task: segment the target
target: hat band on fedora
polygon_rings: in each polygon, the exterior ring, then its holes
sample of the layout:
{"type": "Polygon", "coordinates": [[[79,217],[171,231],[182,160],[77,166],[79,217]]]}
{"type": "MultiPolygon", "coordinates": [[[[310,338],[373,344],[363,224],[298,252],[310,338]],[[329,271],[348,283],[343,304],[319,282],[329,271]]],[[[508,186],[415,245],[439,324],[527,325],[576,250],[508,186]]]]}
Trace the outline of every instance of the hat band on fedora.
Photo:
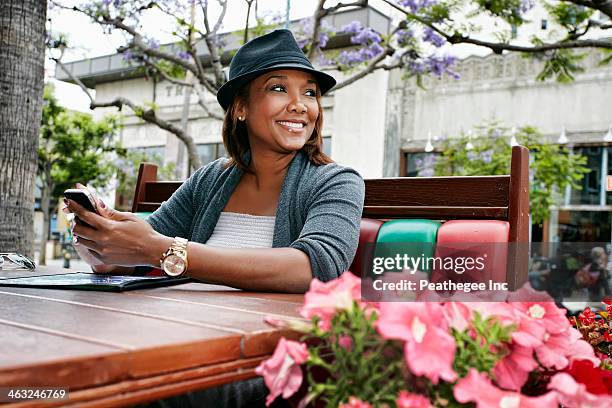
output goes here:
{"type": "Polygon", "coordinates": [[[314,69],[311,63],[303,53],[291,53],[284,52],[280,53],[272,53],[263,61],[259,64],[254,66],[244,67],[238,72],[232,72],[231,79],[243,75],[244,73],[258,70],[267,68],[280,63],[286,62],[289,64],[303,64],[305,68],[314,69]],[[301,61],[295,61],[296,58],[301,61]]]}

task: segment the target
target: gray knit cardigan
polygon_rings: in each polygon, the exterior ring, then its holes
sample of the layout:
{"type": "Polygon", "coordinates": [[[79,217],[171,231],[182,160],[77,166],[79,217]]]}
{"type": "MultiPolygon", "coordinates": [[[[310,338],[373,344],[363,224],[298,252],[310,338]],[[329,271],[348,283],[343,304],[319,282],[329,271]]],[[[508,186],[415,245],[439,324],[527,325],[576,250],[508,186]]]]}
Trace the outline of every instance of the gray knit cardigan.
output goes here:
{"type": "MultiPolygon", "coordinates": [[[[289,247],[299,249],[309,256],[313,276],[323,281],[328,281],[337,277],[349,267],[357,249],[365,189],[363,180],[355,170],[334,163],[318,166],[310,162],[304,153],[300,152],[295,155],[288,169],[280,194],[274,230],[273,247],[289,247]]],[[[165,202],[147,220],[156,231],[170,237],[182,237],[195,242],[206,243],[213,232],[220,215],[244,173],[236,167],[226,167],[227,159],[221,158],[199,169],[165,202]]]]}

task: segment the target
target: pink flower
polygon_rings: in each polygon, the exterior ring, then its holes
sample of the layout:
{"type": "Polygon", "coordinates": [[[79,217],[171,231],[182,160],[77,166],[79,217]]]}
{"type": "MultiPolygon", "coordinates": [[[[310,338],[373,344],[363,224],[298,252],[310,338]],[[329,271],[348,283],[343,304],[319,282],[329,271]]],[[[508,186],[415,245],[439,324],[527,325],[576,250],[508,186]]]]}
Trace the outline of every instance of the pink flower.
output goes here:
{"type": "Polygon", "coordinates": [[[295,341],[286,340],[283,336],[278,343],[276,348],[271,358],[261,363],[255,370],[256,374],[264,377],[264,381],[270,392],[266,400],[267,407],[280,395],[286,399],[295,393],[299,388],[303,379],[302,369],[299,365],[305,362],[308,358],[308,351],[306,345],[295,341]]]}
{"type": "Polygon", "coordinates": [[[446,302],[443,307],[444,307],[443,312],[449,327],[456,329],[458,331],[463,331],[469,328],[472,317],[472,312],[467,305],[461,302],[446,302]]]}
{"type": "Polygon", "coordinates": [[[571,326],[566,316],[566,310],[559,308],[556,304],[552,302],[525,303],[521,303],[514,305],[526,314],[533,319],[540,322],[545,328],[548,333],[552,334],[561,333],[571,326]]]}
{"type": "Polygon", "coordinates": [[[486,375],[472,368],[466,376],[458,381],[454,388],[453,392],[456,400],[461,403],[475,402],[477,408],[558,408],[557,399],[555,393],[551,392],[538,397],[529,397],[516,392],[502,390],[494,386],[486,375]]]}
{"type": "Polygon", "coordinates": [[[511,353],[505,357],[496,364],[493,371],[498,385],[504,388],[512,390],[519,391],[528,379],[529,373],[538,367],[538,363],[533,356],[533,349],[524,347],[517,344],[511,346],[511,353]]]}
{"type": "Polygon", "coordinates": [[[567,367],[570,362],[566,356],[569,354],[570,346],[570,339],[568,331],[551,335],[546,333],[543,344],[535,349],[536,355],[542,365],[548,368],[553,368],[560,370],[567,367]]]}
{"type": "Polygon", "coordinates": [[[608,408],[612,407],[612,395],[598,395],[588,392],[586,385],[576,382],[572,376],[566,373],[558,373],[551,378],[548,388],[556,391],[559,403],[570,408],[585,408],[589,407],[608,408]]]}
{"type": "Polygon", "coordinates": [[[399,394],[396,400],[396,404],[398,408],[430,408],[432,407],[429,400],[425,397],[419,394],[412,393],[402,390],[399,394]]]}
{"type": "Polygon", "coordinates": [[[345,272],[338,278],[328,282],[324,283],[316,279],[312,280],[309,291],[305,295],[304,304],[299,313],[307,319],[311,319],[315,316],[319,318],[319,327],[326,331],[330,329],[331,325],[331,321],[338,310],[351,310],[354,301],[360,301],[361,297],[361,280],[349,272],[345,272]]]}
{"type": "Polygon", "coordinates": [[[339,408],[374,408],[369,403],[362,401],[359,399],[353,396],[352,395],[349,399],[348,403],[344,403],[339,405],[339,408]]]}
{"type": "Polygon", "coordinates": [[[588,360],[592,362],[594,366],[598,366],[602,362],[595,354],[593,347],[588,343],[582,339],[582,334],[577,330],[571,327],[568,332],[568,336],[570,339],[570,346],[567,352],[567,356],[570,362],[570,363],[577,360],[588,360]]]}
{"type": "Polygon", "coordinates": [[[343,348],[350,351],[352,349],[353,343],[353,342],[350,336],[346,335],[341,335],[338,340],[338,344],[343,348]]]}
{"type": "Polygon", "coordinates": [[[457,376],[452,367],[454,359],[456,346],[454,339],[449,333],[442,306],[437,303],[394,303],[381,303],[380,315],[377,325],[377,329],[383,338],[405,340],[404,354],[407,365],[415,375],[424,375],[436,385],[441,377],[445,381],[454,381],[457,376]]]}

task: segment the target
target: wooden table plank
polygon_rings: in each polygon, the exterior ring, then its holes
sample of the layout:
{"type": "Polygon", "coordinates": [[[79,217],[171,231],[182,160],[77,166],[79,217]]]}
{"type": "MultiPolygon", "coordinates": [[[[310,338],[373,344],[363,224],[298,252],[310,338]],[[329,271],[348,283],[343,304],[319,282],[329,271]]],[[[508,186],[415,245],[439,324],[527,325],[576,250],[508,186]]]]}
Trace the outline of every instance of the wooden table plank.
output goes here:
{"type": "Polygon", "coordinates": [[[193,283],[171,287],[151,289],[143,291],[137,291],[131,292],[132,295],[145,296],[162,299],[171,299],[191,303],[218,307],[242,313],[258,314],[264,317],[268,315],[273,315],[279,317],[288,317],[295,318],[299,317],[298,309],[301,304],[302,295],[293,295],[300,302],[292,301],[278,300],[261,297],[252,296],[252,292],[245,292],[251,296],[241,295],[235,296],[233,291],[218,291],[210,290],[209,285],[193,283]],[[230,295],[231,297],[231,302],[228,301],[230,295]]]}
{"type": "Polygon", "coordinates": [[[0,386],[63,386],[70,384],[77,388],[96,386],[127,379],[129,368],[129,357],[125,350],[86,342],[16,326],[0,323],[0,386]]]}
{"type": "MultiPolygon", "coordinates": [[[[206,327],[231,333],[243,334],[253,331],[273,330],[264,322],[264,318],[260,315],[239,313],[219,307],[161,299],[152,299],[146,296],[133,295],[137,293],[146,293],[146,291],[128,292],[121,294],[116,294],[103,292],[64,290],[41,290],[33,288],[9,288],[11,293],[30,295],[42,297],[60,302],[88,305],[140,316],[156,318],[180,323],[206,327]]],[[[0,292],[6,289],[0,288],[0,292]]],[[[208,295],[202,295],[203,299],[208,295]]]]}
{"type": "Polygon", "coordinates": [[[129,350],[132,360],[131,375],[136,376],[148,375],[168,370],[168,361],[172,361],[173,369],[180,369],[241,358],[240,348],[241,336],[218,330],[156,319],[78,305],[61,303],[29,295],[0,290],[0,301],[7,316],[7,320],[61,333],[66,337],[119,347],[129,350]]]}

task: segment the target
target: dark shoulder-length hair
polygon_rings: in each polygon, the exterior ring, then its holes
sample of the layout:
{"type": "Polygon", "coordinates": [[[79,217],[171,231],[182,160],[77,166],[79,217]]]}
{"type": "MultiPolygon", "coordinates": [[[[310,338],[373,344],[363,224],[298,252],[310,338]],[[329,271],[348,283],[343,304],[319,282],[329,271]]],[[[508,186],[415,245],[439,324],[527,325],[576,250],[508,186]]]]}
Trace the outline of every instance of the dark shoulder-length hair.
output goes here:
{"type": "MultiPolygon", "coordinates": [[[[246,104],[249,97],[249,89],[250,83],[247,83],[239,90],[225,113],[222,130],[223,143],[230,160],[227,167],[237,167],[246,172],[251,172],[248,168],[248,164],[244,159],[244,155],[250,148],[246,123],[238,120],[238,109],[241,103],[246,104]]],[[[311,162],[316,165],[322,165],[333,163],[332,159],[324,153],[322,147],[323,111],[320,100],[320,92],[318,89],[316,99],[319,110],[319,114],[316,120],[314,129],[312,134],[301,150],[306,154],[311,162]]]]}

